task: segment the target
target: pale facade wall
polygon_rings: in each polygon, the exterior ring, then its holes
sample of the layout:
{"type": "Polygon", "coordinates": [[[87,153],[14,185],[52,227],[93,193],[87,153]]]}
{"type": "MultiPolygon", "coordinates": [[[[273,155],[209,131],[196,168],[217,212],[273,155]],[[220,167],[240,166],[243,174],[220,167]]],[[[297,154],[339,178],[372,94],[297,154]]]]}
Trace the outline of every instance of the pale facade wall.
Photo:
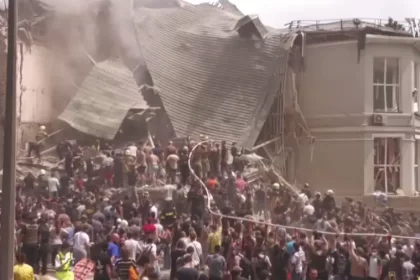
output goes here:
{"type": "Polygon", "coordinates": [[[316,139],[314,145],[307,141],[302,141],[296,164],[296,175],[299,183],[309,182],[316,189],[322,191],[333,188],[339,196],[355,196],[371,194],[374,190],[374,137],[391,137],[400,139],[401,161],[401,170],[400,183],[406,195],[414,195],[416,185],[420,186],[420,168],[416,179],[414,168],[415,157],[420,155],[415,155],[415,145],[420,146],[420,142],[415,142],[416,132],[416,127],[412,109],[412,92],[414,85],[414,62],[420,62],[420,54],[408,45],[397,45],[369,44],[360,53],[360,63],[357,59],[358,54],[356,42],[346,42],[307,47],[305,51],[305,71],[299,75],[299,103],[312,134],[316,139]],[[372,126],[371,119],[373,112],[373,57],[398,57],[400,62],[400,113],[387,113],[387,124],[383,126],[372,126]]]}
{"type": "Polygon", "coordinates": [[[19,46],[17,52],[17,88],[17,113],[21,123],[30,123],[45,124],[49,123],[53,120],[52,111],[52,79],[51,73],[53,64],[53,60],[49,51],[44,47],[33,45],[30,49],[22,46],[23,57],[22,55],[19,46]]]}
{"type": "Polygon", "coordinates": [[[363,51],[359,64],[357,58],[357,42],[350,42],[352,43],[309,46],[305,49],[304,68],[304,72],[301,73],[299,81],[299,104],[306,118],[328,116],[339,114],[339,115],[361,113],[364,111],[364,102],[363,98],[364,90],[364,76],[365,72],[363,51]]]}

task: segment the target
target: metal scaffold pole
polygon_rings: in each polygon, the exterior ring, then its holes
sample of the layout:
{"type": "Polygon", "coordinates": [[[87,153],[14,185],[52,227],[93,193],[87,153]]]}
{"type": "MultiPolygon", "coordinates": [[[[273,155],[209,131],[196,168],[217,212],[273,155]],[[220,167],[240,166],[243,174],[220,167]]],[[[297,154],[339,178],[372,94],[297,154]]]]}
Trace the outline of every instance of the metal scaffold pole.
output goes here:
{"type": "Polygon", "coordinates": [[[14,240],[15,230],[15,202],[16,188],[15,183],[16,161],[16,104],[17,100],[16,95],[16,38],[17,0],[8,0],[8,26],[7,49],[7,62],[6,95],[4,133],[4,147],[3,154],[4,158],[3,163],[3,181],[1,213],[1,218],[0,247],[2,251],[2,256],[0,259],[0,279],[5,280],[13,279],[13,272],[15,244],[14,240]]]}

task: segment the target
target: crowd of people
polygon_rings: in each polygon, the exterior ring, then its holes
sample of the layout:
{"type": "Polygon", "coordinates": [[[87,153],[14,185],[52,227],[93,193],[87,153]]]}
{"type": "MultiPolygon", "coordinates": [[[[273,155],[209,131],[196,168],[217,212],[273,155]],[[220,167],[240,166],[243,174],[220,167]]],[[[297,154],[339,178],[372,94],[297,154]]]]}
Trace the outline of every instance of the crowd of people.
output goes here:
{"type": "MultiPolygon", "coordinates": [[[[340,206],[336,205],[333,189],[321,195],[306,184],[298,194],[279,182],[274,182],[264,177],[249,182],[244,174],[247,166],[235,142],[231,144],[204,141],[193,150],[197,143],[187,138],[182,145],[176,146],[170,141],[167,146],[153,145],[148,142],[130,143],[122,149],[115,149],[98,141],[88,148],[94,152],[87,158],[85,148],[66,141],[57,145],[57,156],[64,161],[64,168],[50,170],[49,175],[44,169],[37,174],[29,173],[19,185],[19,195],[16,199],[16,256],[15,279],[33,279],[34,273],[46,275],[52,267],[57,279],[74,279],[72,268],[80,261],[88,259],[94,262],[94,280],[117,279],[121,280],[156,279],[196,280],[201,279],[263,280],[368,279],[411,280],[420,277],[420,244],[411,239],[392,236],[416,236],[420,231],[419,220],[414,213],[401,214],[389,208],[376,213],[359,202],[348,199],[340,206]],[[165,199],[155,198],[147,189],[161,188],[166,184],[177,186],[174,191],[165,195],[165,199]],[[386,237],[357,235],[366,232],[385,235],[386,237]]],[[[37,146],[31,145],[39,157],[37,146]]]]}

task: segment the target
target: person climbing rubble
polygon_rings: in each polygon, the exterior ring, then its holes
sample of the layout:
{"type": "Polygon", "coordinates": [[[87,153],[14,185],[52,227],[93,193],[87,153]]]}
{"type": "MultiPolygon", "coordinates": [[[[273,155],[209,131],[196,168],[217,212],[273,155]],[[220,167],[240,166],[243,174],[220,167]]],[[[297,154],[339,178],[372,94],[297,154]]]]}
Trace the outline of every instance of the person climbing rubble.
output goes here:
{"type": "Polygon", "coordinates": [[[41,158],[41,150],[44,145],[44,141],[48,138],[48,135],[46,131],[46,127],[43,125],[41,125],[36,133],[34,141],[30,141],[28,144],[28,152],[27,156],[29,159],[32,155],[32,152],[34,152],[36,157],[39,159],[41,158]]]}

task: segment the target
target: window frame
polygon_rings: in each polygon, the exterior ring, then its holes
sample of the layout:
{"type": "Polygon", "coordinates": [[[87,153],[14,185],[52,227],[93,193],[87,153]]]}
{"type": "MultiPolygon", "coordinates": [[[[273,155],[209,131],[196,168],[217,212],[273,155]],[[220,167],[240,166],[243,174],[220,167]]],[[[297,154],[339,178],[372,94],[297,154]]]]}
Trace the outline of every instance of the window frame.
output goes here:
{"type": "Polygon", "coordinates": [[[401,108],[401,61],[399,57],[377,56],[379,57],[373,57],[373,81],[372,85],[373,107],[373,111],[376,113],[402,113],[401,108]],[[388,61],[390,59],[396,59],[397,61],[398,83],[388,83],[387,79],[388,61]],[[383,67],[383,83],[379,83],[375,81],[375,61],[379,59],[384,60],[382,67],[383,67]],[[375,108],[375,100],[376,88],[378,88],[382,86],[383,90],[382,97],[384,101],[383,103],[384,107],[379,109],[375,108]],[[392,104],[391,108],[388,108],[387,103],[387,88],[392,86],[392,100],[395,100],[396,104],[392,104]],[[396,106],[396,110],[392,109],[396,106]]]}
{"type": "Polygon", "coordinates": [[[401,183],[402,178],[401,174],[402,166],[402,153],[401,153],[403,137],[398,135],[373,135],[374,156],[373,161],[373,171],[374,187],[374,191],[382,191],[387,194],[395,194],[397,189],[401,187],[401,183]],[[397,140],[398,149],[398,153],[396,153],[396,157],[398,160],[398,164],[388,164],[388,140],[397,140]],[[389,192],[388,189],[389,180],[388,179],[388,172],[389,168],[398,168],[398,184],[394,191],[395,192],[389,192]],[[385,140],[384,151],[384,163],[377,163],[376,160],[377,153],[376,152],[376,146],[377,148],[376,142],[377,140],[382,141],[380,140],[385,140]],[[383,173],[384,179],[384,183],[383,190],[377,188],[377,183],[379,178],[376,171],[378,167],[383,173]]]}

